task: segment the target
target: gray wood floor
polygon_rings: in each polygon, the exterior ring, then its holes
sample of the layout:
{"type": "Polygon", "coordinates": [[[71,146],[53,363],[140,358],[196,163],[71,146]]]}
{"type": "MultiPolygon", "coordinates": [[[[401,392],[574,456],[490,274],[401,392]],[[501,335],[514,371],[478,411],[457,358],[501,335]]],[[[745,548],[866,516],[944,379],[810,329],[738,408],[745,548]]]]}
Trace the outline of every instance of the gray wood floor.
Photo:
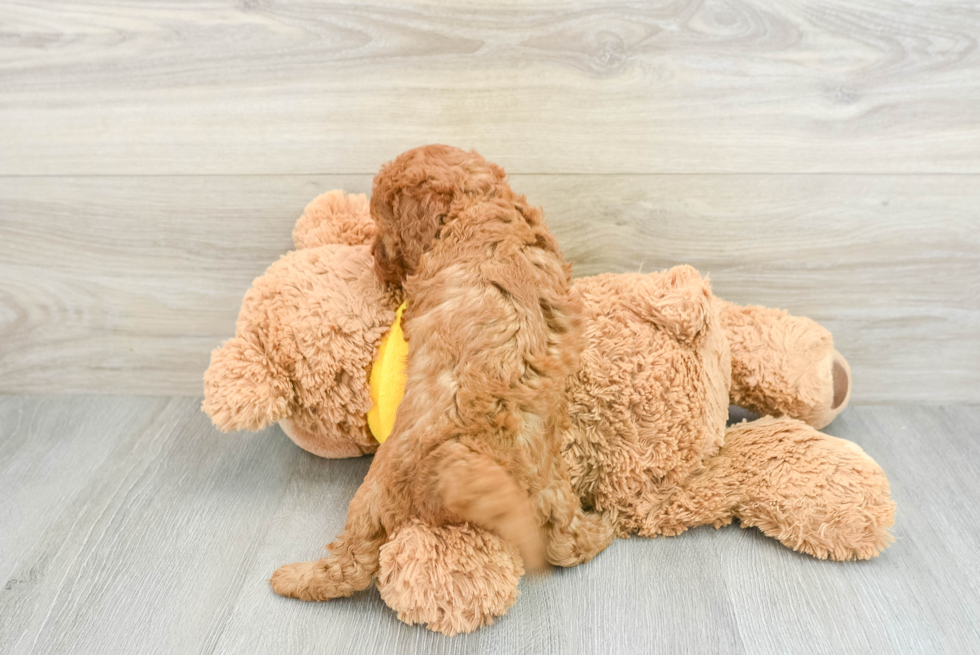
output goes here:
{"type": "Polygon", "coordinates": [[[881,463],[890,477],[899,509],[895,544],[880,557],[865,563],[834,564],[795,554],[753,530],[701,528],[672,539],[618,541],[591,564],[522,583],[522,595],[509,614],[487,629],[451,639],[399,623],[373,590],[327,604],[306,604],[275,597],[265,581],[279,563],[316,557],[341,526],[347,504],[371,460],[326,461],[295,448],[277,428],[254,434],[218,435],[192,398],[5,396],[0,405],[0,653],[207,653],[486,652],[506,653],[793,652],[967,653],[980,651],[980,485],[980,407],[860,407],[848,409],[827,431],[856,441],[881,463]]]}

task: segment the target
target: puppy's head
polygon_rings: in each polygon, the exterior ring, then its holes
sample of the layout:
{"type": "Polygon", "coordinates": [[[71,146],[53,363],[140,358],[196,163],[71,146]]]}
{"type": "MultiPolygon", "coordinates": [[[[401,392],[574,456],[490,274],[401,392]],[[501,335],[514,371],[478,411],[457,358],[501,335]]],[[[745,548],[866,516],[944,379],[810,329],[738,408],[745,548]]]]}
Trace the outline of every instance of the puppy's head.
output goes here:
{"type": "Polygon", "coordinates": [[[496,195],[498,190],[507,188],[503,169],[485,160],[479,154],[444,145],[429,145],[407,151],[383,166],[374,180],[370,208],[378,229],[373,250],[376,268],[381,279],[398,284],[416,272],[420,259],[438,237],[443,226],[454,219],[468,204],[496,195]]]}

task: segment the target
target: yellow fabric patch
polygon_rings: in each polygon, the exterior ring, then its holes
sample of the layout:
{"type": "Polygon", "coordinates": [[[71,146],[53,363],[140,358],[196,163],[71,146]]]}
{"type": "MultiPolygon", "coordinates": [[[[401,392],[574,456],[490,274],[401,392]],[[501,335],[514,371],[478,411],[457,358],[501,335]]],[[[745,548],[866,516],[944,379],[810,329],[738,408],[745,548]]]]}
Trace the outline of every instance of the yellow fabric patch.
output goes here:
{"type": "Polygon", "coordinates": [[[408,345],[404,338],[401,326],[401,317],[406,306],[404,302],[397,310],[395,320],[389,333],[382,338],[377,357],[373,365],[370,377],[370,389],[372,405],[367,417],[370,430],[379,443],[384,443],[392,431],[398,407],[403,398],[405,389],[408,345]]]}

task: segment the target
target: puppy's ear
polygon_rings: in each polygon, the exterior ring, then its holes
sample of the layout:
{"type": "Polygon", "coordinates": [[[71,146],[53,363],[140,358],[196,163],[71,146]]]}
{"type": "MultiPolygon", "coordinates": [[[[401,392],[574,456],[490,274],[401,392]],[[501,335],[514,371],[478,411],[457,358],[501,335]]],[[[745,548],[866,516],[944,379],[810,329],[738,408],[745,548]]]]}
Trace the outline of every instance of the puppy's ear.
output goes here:
{"type": "Polygon", "coordinates": [[[284,372],[272,362],[261,348],[250,340],[242,337],[234,337],[212,352],[210,364],[204,375],[204,400],[202,408],[210,417],[217,428],[225,432],[239,430],[260,430],[287,417],[290,403],[294,395],[292,384],[284,372]]]}
{"type": "Polygon", "coordinates": [[[401,258],[397,253],[391,253],[389,249],[385,244],[382,236],[378,235],[373,243],[372,250],[375,272],[378,278],[386,282],[398,285],[402,284],[407,274],[401,258]]]}

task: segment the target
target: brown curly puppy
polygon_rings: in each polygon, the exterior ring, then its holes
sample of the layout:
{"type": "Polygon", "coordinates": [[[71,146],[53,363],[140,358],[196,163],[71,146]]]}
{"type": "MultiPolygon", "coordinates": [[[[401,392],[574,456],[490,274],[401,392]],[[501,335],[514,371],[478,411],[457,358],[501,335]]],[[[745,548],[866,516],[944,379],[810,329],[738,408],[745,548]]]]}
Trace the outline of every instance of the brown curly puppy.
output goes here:
{"type": "Polygon", "coordinates": [[[510,189],[503,170],[474,153],[444,146],[429,146],[408,151],[383,167],[374,182],[371,209],[379,230],[373,253],[382,278],[404,286],[408,303],[402,325],[410,347],[405,395],[392,434],[378,450],[369,473],[351,503],[344,532],[329,547],[334,556],[319,561],[281,567],[271,582],[278,593],[307,600],[322,600],[350,594],[369,585],[378,568],[380,547],[414,520],[433,527],[469,523],[494,532],[518,547],[528,568],[541,568],[545,561],[565,567],[589,560],[611,542],[612,526],[582,511],[560,452],[563,428],[569,420],[563,389],[583,347],[580,307],[570,296],[570,272],[539,211],[510,189]]]}

